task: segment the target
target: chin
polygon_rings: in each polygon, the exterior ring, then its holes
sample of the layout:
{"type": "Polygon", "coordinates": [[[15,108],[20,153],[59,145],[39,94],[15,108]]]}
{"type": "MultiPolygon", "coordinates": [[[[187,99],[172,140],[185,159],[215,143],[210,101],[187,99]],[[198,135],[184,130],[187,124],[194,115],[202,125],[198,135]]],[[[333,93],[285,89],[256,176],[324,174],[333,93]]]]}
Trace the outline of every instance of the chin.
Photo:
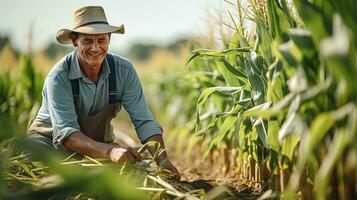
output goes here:
{"type": "Polygon", "coordinates": [[[104,58],[98,59],[97,57],[96,59],[92,59],[90,62],[91,65],[101,65],[104,60],[104,58]]]}

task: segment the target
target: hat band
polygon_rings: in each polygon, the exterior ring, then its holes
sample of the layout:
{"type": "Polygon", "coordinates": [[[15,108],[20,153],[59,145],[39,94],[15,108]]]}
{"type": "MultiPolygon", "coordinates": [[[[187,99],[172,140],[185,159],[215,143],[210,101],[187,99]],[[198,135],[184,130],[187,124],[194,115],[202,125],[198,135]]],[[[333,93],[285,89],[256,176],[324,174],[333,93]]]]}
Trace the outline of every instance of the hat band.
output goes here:
{"type": "Polygon", "coordinates": [[[92,24],[107,24],[108,26],[108,22],[104,21],[92,21],[94,22],[90,22],[83,24],[82,24],[72,29],[76,29],[80,27],[85,26],[92,24]]]}

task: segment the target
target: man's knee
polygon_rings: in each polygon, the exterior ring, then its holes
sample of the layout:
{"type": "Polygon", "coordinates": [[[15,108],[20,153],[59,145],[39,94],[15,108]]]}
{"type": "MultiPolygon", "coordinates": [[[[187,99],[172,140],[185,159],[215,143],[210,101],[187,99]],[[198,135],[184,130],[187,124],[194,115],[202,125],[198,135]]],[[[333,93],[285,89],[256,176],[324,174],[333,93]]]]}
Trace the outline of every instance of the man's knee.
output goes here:
{"type": "Polygon", "coordinates": [[[54,149],[54,147],[52,143],[52,139],[42,135],[38,134],[33,134],[31,135],[26,139],[28,143],[36,145],[40,145],[44,147],[48,148],[52,150],[54,149]]]}
{"type": "Polygon", "coordinates": [[[54,151],[55,149],[50,138],[43,136],[39,134],[32,134],[25,139],[25,142],[23,147],[21,147],[21,154],[22,154],[26,155],[29,159],[34,160],[36,160],[40,158],[35,158],[37,153],[35,152],[44,150],[47,151],[54,151]]]}

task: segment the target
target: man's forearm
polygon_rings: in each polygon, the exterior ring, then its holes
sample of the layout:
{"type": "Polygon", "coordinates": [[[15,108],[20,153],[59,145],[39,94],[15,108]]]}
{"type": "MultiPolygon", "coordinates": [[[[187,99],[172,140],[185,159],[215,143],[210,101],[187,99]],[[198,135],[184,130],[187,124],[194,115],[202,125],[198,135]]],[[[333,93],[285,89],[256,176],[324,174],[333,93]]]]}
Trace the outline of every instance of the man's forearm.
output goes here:
{"type": "Polygon", "coordinates": [[[64,141],[64,147],[71,151],[77,152],[83,155],[86,155],[92,157],[103,157],[107,158],[111,149],[113,148],[113,146],[109,144],[103,143],[98,142],[94,140],[80,132],[76,132],[72,134],[64,141]]]}

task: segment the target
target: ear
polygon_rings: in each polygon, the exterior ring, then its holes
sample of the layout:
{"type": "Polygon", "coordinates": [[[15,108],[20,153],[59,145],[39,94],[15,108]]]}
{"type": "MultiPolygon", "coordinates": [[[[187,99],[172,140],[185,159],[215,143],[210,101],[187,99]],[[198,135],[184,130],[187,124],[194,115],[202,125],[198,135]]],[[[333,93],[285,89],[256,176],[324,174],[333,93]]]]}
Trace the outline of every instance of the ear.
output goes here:
{"type": "Polygon", "coordinates": [[[71,38],[73,46],[76,47],[78,46],[78,39],[76,38],[71,38]]]}
{"type": "Polygon", "coordinates": [[[111,34],[112,33],[108,33],[108,36],[109,42],[110,44],[111,34]]]}
{"type": "Polygon", "coordinates": [[[76,47],[78,46],[78,36],[76,34],[72,33],[71,32],[70,37],[72,41],[73,46],[76,47]]]}

